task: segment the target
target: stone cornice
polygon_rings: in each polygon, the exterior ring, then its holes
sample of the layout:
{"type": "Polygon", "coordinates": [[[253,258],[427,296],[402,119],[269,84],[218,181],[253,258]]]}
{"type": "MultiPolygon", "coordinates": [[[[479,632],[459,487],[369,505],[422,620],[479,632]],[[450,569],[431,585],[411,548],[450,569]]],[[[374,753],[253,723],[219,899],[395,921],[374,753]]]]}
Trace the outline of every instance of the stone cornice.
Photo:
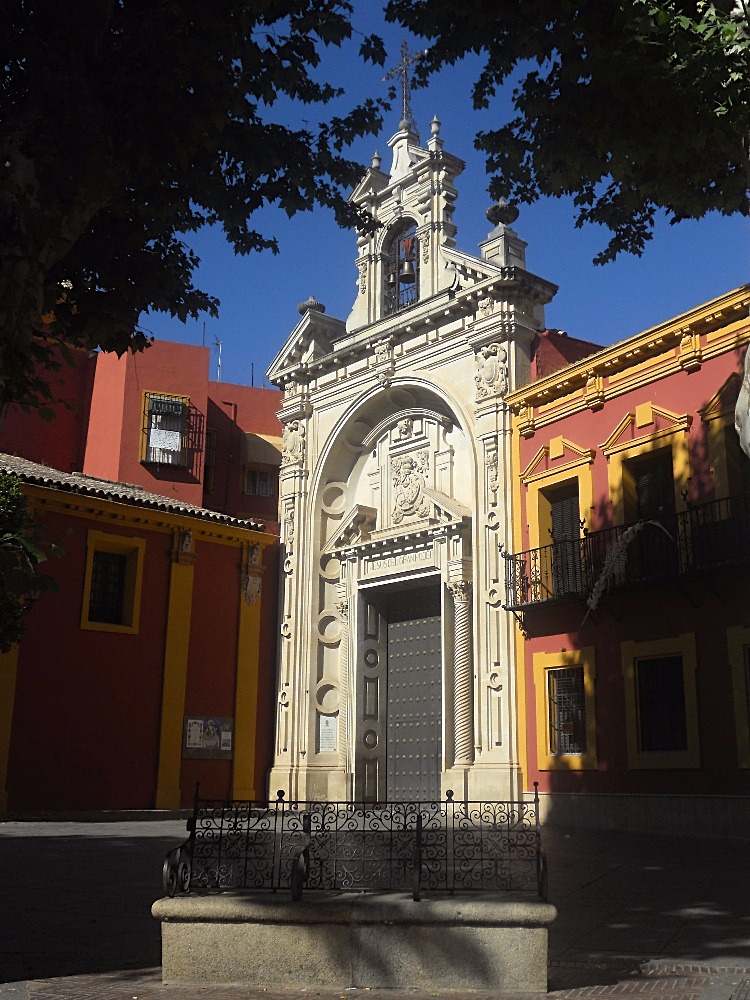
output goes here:
{"type": "Polygon", "coordinates": [[[750,302],[750,285],[744,285],[707,303],[624,341],[619,342],[507,395],[505,401],[515,413],[521,416],[519,427],[522,434],[529,436],[538,428],[566,416],[588,409],[598,409],[608,400],[676,372],[694,370],[710,359],[750,342],[750,322],[747,315],[750,302]]]}
{"type": "MultiPolygon", "coordinates": [[[[289,381],[306,384],[315,377],[354,362],[371,354],[374,342],[390,337],[397,344],[411,337],[416,329],[428,327],[433,329],[456,319],[467,319],[472,329],[481,324],[480,340],[501,323],[506,323],[506,335],[510,336],[516,325],[528,331],[521,318],[515,319],[513,311],[502,307],[504,303],[513,304],[518,292],[548,302],[557,287],[526,271],[513,266],[492,269],[496,272],[468,287],[443,291],[406,309],[336,339],[331,350],[303,361],[300,348],[296,349],[293,360],[286,365],[277,360],[268,372],[269,379],[282,388],[289,381]],[[492,303],[496,311],[482,312],[482,303],[492,303]]],[[[288,346],[303,333],[298,326],[294,334],[287,342],[288,346]]],[[[465,326],[452,335],[465,336],[465,326]]],[[[483,267],[482,262],[477,260],[477,268],[483,267]]]]}

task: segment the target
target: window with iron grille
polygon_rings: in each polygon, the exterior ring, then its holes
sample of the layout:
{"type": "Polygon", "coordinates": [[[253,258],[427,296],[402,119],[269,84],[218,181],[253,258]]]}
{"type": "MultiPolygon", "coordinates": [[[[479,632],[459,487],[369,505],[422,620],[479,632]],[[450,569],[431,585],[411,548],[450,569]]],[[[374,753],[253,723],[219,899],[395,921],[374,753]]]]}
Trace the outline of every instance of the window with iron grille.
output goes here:
{"type": "Polygon", "coordinates": [[[87,534],[87,558],[80,626],[85,629],[134,633],[138,632],[145,542],[141,537],[112,534],[92,529],[87,534]]]}
{"type": "Polygon", "coordinates": [[[572,754],[587,754],[586,710],[583,666],[547,670],[547,690],[549,718],[549,747],[551,755],[572,754]]]}
{"type": "Polygon", "coordinates": [[[93,556],[88,617],[90,621],[114,624],[123,624],[125,584],[127,569],[127,556],[120,553],[101,551],[96,551],[93,556]]]}
{"type": "Polygon", "coordinates": [[[188,462],[187,436],[189,411],[189,398],[148,392],[145,395],[144,418],[145,452],[144,461],[148,463],[177,466],[186,466],[188,462]]]}
{"type": "Polygon", "coordinates": [[[274,475],[271,471],[248,468],[245,471],[244,493],[257,496],[270,497],[274,496],[274,475]]]}
{"type": "Polygon", "coordinates": [[[644,658],[636,660],[636,674],[639,750],[647,752],[680,752],[688,750],[688,741],[682,656],[677,655],[644,658]]]}

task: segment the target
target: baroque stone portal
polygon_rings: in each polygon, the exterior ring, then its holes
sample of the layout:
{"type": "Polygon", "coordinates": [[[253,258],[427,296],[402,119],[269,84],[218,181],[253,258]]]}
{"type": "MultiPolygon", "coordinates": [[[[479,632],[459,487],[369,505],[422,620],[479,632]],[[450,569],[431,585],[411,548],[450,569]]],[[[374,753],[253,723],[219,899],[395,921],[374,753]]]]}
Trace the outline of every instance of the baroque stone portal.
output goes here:
{"type": "Polygon", "coordinates": [[[511,421],[503,396],[528,377],[531,344],[556,287],[525,270],[525,244],[507,224],[499,221],[475,257],[456,249],[452,216],[462,162],[444,150],[437,119],[423,149],[411,123],[405,119],[389,143],[394,155],[390,175],[381,170],[378,156],[351,197],[382,223],[374,235],[359,235],[351,312],[345,323],[303,303],[300,320],[269,370],[269,379],[284,390],[284,447],[280,484],[283,561],[281,626],[275,760],[269,787],[296,799],[357,799],[430,798],[452,789],[457,797],[488,800],[517,797],[520,787],[515,710],[515,622],[500,606],[502,545],[511,550],[512,493],[510,482],[511,421]]]}

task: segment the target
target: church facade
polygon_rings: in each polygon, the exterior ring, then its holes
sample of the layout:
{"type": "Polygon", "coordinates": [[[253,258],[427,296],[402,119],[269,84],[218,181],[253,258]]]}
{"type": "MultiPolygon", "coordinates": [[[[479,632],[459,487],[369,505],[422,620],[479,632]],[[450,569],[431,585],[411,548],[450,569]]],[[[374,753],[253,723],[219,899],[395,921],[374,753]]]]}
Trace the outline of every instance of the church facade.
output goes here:
{"type": "Polygon", "coordinates": [[[328,316],[312,298],[267,374],[283,391],[284,440],[279,492],[283,558],[276,734],[270,792],[283,789],[290,798],[380,801],[431,799],[452,792],[465,800],[516,798],[521,794],[515,687],[515,620],[504,611],[504,551],[512,550],[511,418],[504,396],[528,379],[532,344],[556,287],[525,269],[525,244],[511,227],[517,211],[501,202],[487,213],[494,226],[475,257],[457,249],[452,216],[462,162],[445,150],[436,118],[425,149],[406,115],[389,143],[393,162],[388,174],[377,156],[351,198],[378,221],[376,232],[357,237],[357,296],[347,321],[328,316]]]}

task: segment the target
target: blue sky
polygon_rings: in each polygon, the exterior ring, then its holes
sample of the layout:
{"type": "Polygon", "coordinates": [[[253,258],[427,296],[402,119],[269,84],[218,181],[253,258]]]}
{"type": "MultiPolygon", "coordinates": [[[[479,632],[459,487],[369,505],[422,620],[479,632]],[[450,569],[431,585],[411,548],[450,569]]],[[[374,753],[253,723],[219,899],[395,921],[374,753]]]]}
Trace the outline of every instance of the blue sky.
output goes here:
{"type": "MultiPolygon", "coordinates": [[[[573,206],[567,201],[544,200],[532,206],[523,206],[514,228],[527,243],[527,269],[560,286],[546,313],[547,325],[606,346],[637,333],[750,280],[750,222],[739,217],[724,218],[717,215],[671,227],[662,220],[642,257],[621,256],[615,263],[594,267],[591,259],[607,242],[607,232],[596,228],[575,229],[573,206]]],[[[237,257],[219,230],[204,230],[189,240],[202,260],[195,284],[221,299],[220,318],[202,317],[185,325],[163,314],[143,315],[140,325],[160,339],[212,346],[211,378],[217,378],[218,340],[222,345],[222,381],[264,386],[266,370],[300,317],[295,307],[312,294],[326,306],[327,313],[345,319],[356,296],[356,238],[352,231],[338,229],[331,212],[321,209],[289,219],[277,209],[269,206],[254,216],[255,227],[278,238],[281,253],[237,257]]],[[[484,213],[490,203],[484,157],[473,148],[475,131],[505,119],[510,97],[503,93],[486,112],[473,111],[470,94],[480,61],[471,60],[445,70],[425,89],[412,92],[412,106],[423,145],[429,136],[429,122],[437,114],[446,150],[467,162],[456,184],[459,192],[454,219],[458,228],[457,247],[472,254],[491,229],[484,213]]],[[[276,119],[296,125],[303,118],[314,124],[331,113],[341,113],[366,96],[387,96],[383,68],[362,65],[357,55],[360,38],[356,35],[350,45],[326,52],[319,75],[346,88],[346,97],[324,109],[286,107],[276,119]]],[[[361,33],[379,32],[384,38],[388,53],[387,69],[398,61],[401,39],[407,37],[411,50],[419,47],[418,41],[382,21],[376,3],[357,3],[353,24],[361,33]]],[[[387,141],[397,128],[401,106],[399,99],[386,119],[382,135],[358,140],[349,154],[366,168],[376,148],[383,156],[383,169],[391,169],[387,141]]]]}

